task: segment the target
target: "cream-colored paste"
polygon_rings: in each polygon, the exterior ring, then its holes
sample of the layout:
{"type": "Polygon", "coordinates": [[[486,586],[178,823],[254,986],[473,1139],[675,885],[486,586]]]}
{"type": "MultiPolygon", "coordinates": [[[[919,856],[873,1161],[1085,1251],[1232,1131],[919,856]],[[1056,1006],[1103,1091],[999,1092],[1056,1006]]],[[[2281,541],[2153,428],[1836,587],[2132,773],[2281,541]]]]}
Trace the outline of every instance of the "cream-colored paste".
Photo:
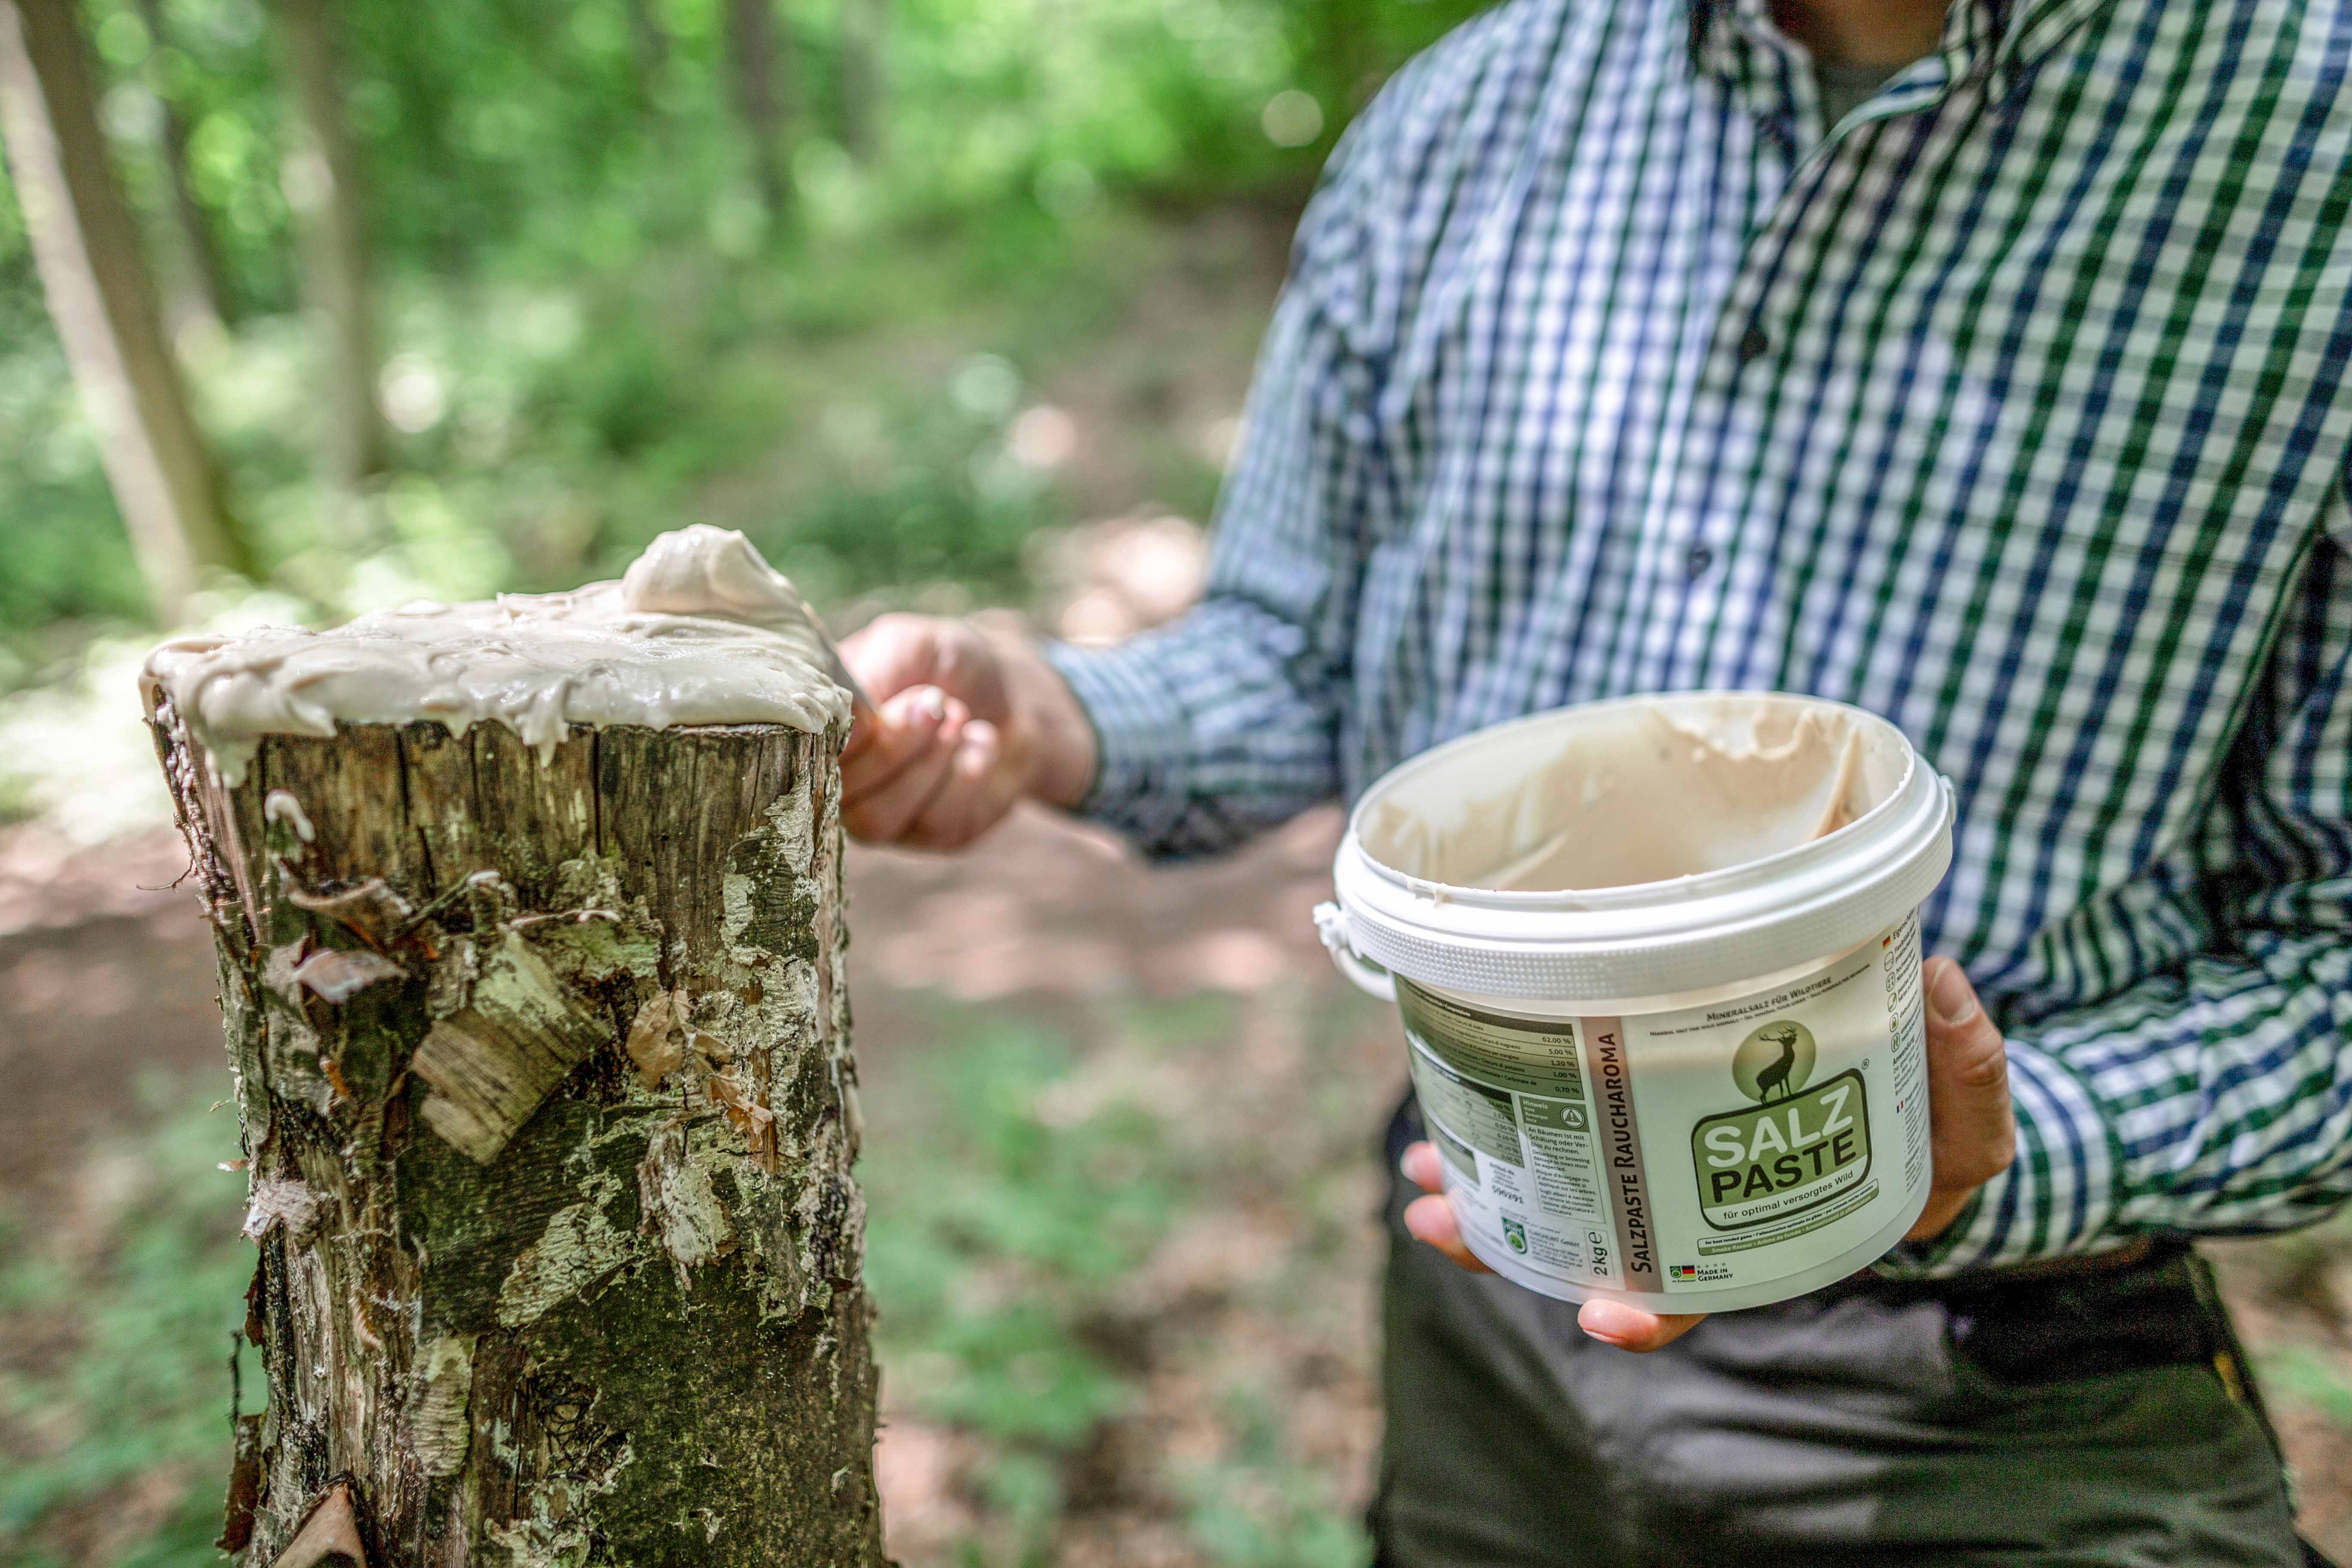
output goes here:
{"type": "Polygon", "coordinates": [[[775,723],[813,731],[849,719],[850,694],[830,676],[826,644],[803,598],[740,532],[697,524],[656,537],[620,580],[544,595],[502,595],[493,601],[449,605],[424,601],[363,616],[333,629],[266,628],[234,637],[184,637],[161,645],[147,658],[141,685],[150,713],[165,692],[232,785],[237,783],[264,734],[333,735],[336,722],[439,721],[457,733],[482,721],[503,723],[548,759],[569,726],[775,723]]]}
{"type": "Polygon", "coordinates": [[[1535,728],[1413,777],[1375,802],[1360,829],[1365,847],[1376,859],[1407,875],[1456,887],[1505,890],[1587,890],[1667,880],[1745,864],[1834,832],[1889,797],[1900,784],[1906,757],[1899,734],[1843,709],[1782,695],[1666,700],[1598,709],[1572,729],[1535,728]]]}

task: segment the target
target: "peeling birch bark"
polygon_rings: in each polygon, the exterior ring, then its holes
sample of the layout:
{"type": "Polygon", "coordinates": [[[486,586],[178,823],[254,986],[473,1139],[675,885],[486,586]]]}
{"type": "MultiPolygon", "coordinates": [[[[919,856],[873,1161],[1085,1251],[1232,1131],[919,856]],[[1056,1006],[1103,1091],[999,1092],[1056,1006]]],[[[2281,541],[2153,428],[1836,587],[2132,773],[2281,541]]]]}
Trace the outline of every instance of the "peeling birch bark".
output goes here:
{"type": "Polygon", "coordinates": [[[224,1543],[251,1568],[359,1560],[374,1568],[882,1564],[872,1469],[874,1383],[861,1284],[863,1205],[850,1176],[857,1123],[843,958],[835,734],[760,725],[570,732],[547,763],[499,726],[344,725],[333,739],[268,737],[236,788],[225,787],[166,699],[155,731],[218,938],[223,1005],[252,1188],[247,1227],[261,1252],[247,1323],[269,1376],[269,1412],[243,1432],[224,1543]]]}

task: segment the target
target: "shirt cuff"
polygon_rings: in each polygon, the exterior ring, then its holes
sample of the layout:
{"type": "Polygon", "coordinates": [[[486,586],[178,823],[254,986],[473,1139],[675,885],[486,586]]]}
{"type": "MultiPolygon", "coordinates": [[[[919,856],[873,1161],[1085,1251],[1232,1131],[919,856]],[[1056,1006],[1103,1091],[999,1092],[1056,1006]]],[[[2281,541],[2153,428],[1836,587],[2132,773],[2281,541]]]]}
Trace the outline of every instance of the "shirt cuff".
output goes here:
{"type": "Polygon", "coordinates": [[[2017,1128],[2016,1155],[2010,1167],[1979,1190],[1942,1234],[1923,1243],[1900,1243],[1875,1266],[1877,1273],[1893,1278],[1939,1278],[1975,1268],[2020,1263],[2057,1255],[2102,1251],[2130,1239],[2109,1232],[2116,1212],[2116,1184],[2122,1163],[2113,1131],[2082,1079],[2034,1045],[2012,1039],[2007,1046],[2011,1093],[2017,1128]]]}
{"type": "Polygon", "coordinates": [[[1089,789],[1076,808],[1078,814],[1147,838],[1181,806],[1187,719],[1181,702],[1148,649],[1146,637],[1107,648],[1082,648],[1061,643],[1046,643],[1044,656],[1066,682],[1093,727],[1097,743],[1097,769],[1089,789]]]}

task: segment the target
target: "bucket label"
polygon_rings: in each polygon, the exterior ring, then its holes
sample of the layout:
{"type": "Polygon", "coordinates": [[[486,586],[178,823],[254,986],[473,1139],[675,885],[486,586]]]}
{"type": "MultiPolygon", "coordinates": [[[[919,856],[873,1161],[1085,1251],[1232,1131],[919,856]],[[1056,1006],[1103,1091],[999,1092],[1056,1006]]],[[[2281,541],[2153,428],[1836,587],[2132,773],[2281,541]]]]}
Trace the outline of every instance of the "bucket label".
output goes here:
{"type": "Polygon", "coordinates": [[[1864,1184],[1868,1175],[1870,1151],[1865,1089],[1858,1072],[1847,1072],[1830,1082],[1747,1110],[1723,1112],[1703,1119],[1693,1131],[1693,1163],[1701,1182],[1701,1211],[1709,1226],[1721,1231],[1752,1230],[1815,1208],[1864,1184]]]}
{"type": "Polygon", "coordinates": [[[1916,916],[1861,948],[1769,991],[1679,1011],[1623,1017],[1528,1018],[1490,1012],[1398,982],[1422,1116],[1450,1169],[1449,1184],[1464,1230],[1483,1247],[1569,1282],[1649,1292],[1706,1290],[1769,1283],[1835,1258],[1882,1229],[1929,1178],[1916,916]]]}

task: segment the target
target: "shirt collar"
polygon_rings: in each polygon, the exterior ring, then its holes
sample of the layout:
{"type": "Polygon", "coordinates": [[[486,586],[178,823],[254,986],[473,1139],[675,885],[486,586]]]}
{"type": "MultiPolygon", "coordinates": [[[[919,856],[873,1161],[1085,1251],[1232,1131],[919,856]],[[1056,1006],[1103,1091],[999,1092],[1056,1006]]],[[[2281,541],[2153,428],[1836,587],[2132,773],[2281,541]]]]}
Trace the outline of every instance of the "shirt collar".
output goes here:
{"type": "MultiPolygon", "coordinates": [[[[1937,49],[1899,74],[1898,82],[1916,88],[1905,108],[1924,108],[1956,85],[1973,77],[2005,78],[2024,70],[2056,47],[2076,26],[2116,0],[1952,0],[1937,49]]],[[[1696,70],[1720,78],[1750,95],[1767,94],[1775,109],[1785,99],[1788,76],[1802,62],[1802,50],[1772,22],[1769,0],[1687,0],[1691,59],[1696,70]]]]}

